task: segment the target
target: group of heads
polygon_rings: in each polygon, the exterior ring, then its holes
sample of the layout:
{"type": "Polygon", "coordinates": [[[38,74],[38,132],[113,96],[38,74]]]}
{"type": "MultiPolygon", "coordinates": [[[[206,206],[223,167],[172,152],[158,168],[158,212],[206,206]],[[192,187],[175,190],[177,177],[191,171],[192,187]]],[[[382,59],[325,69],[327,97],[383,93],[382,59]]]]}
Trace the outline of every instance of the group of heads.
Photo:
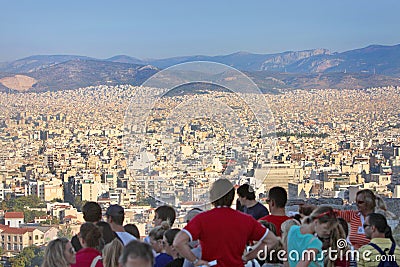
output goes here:
{"type": "MultiPolygon", "coordinates": [[[[44,257],[44,261],[41,267],[60,267],[69,266],[76,263],[76,253],[70,241],[66,238],[58,238],[51,241],[46,248],[44,257]]],[[[154,264],[154,258],[152,249],[150,245],[146,243],[136,240],[132,241],[123,248],[121,256],[119,258],[119,262],[120,266],[125,267],[133,267],[137,266],[148,267],[152,267],[154,264]]]]}
{"type": "MultiPolygon", "coordinates": [[[[215,206],[231,206],[234,199],[235,193],[234,187],[231,182],[227,179],[220,179],[214,182],[210,190],[210,199],[211,203],[215,206]]],[[[277,186],[270,189],[268,195],[267,202],[270,207],[284,208],[287,202],[287,193],[285,189],[281,187],[277,186]]],[[[242,184],[237,190],[238,197],[240,204],[245,206],[247,202],[256,200],[255,190],[248,184],[242,184]]]]}

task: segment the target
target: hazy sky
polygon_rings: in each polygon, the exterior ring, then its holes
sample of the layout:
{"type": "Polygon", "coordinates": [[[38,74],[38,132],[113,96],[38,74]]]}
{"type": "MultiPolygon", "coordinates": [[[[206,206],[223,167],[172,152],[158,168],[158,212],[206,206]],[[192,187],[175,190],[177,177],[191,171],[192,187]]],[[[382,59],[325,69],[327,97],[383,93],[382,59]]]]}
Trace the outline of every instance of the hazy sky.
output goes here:
{"type": "Polygon", "coordinates": [[[393,45],[400,43],[400,0],[314,0],[262,0],[252,1],[186,0],[176,1],[172,0],[154,1],[149,0],[137,1],[112,1],[60,0],[40,1],[0,0],[0,62],[13,60],[36,54],[71,54],[105,58],[121,54],[142,58],[161,58],[186,55],[220,55],[243,51],[254,53],[274,53],[292,50],[303,50],[317,48],[325,48],[338,52],[367,46],[371,44],[393,45]]]}

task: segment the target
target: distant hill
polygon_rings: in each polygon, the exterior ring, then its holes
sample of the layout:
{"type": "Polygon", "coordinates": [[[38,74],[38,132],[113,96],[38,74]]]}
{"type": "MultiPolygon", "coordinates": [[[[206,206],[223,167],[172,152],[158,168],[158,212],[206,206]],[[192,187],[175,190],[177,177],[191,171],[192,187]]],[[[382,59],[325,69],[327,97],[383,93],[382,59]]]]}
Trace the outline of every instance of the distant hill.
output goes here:
{"type": "Polygon", "coordinates": [[[64,62],[72,60],[95,60],[95,59],[83,56],[69,55],[35,55],[37,56],[32,56],[14,61],[13,62],[5,63],[0,64],[0,72],[13,73],[17,74],[18,73],[28,73],[42,69],[64,62]]]}
{"type": "MultiPolygon", "coordinates": [[[[134,64],[121,63],[93,60],[73,60],[57,64],[31,72],[25,75],[33,78],[37,81],[29,91],[53,91],[67,89],[74,89],[94,85],[108,85],[127,84],[140,85],[149,77],[158,71],[158,69],[151,66],[146,66],[134,64]]],[[[5,77],[3,73],[0,77],[5,77]]]]}
{"type": "Polygon", "coordinates": [[[146,62],[136,58],[124,55],[119,55],[106,59],[106,61],[114,62],[127,63],[134,64],[145,65],[149,63],[146,63],[146,62]]]}
{"type": "Polygon", "coordinates": [[[325,49],[317,49],[302,51],[291,51],[274,54],[255,54],[240,52],[228,55],[214,56],[190,56],[151,60],[142,60],[124,55],[120,55],[105,59],[96,59],[83,56],[69,55],[48,55],[33,56],[7,63],[0,63],[0,91],[20,90],[35,91],[72,89],[93,85],[105,84],[109,85],[126,84],[139,85],[159,70],[176,64],[194,61],[213,61],[231,66],[244,72],[254,80],[256,84],[266,92],[277,92],[281,90],[317,88],[315,89],[334,88],[358,88],[375,87],[391,85],[400,86],[400,45],[388,46],[372,45],[367,47],[339,53],[333,53],[325,49]],[[24,84],[18,84],[23,76],[24,84]],[[34,84],[28,89],[29,83],[34,84]]]}

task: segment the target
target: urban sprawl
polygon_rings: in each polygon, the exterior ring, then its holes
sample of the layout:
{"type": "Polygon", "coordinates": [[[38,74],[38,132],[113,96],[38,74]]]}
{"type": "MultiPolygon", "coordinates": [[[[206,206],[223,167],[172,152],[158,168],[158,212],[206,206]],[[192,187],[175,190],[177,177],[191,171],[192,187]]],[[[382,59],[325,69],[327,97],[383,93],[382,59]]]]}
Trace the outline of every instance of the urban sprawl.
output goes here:
{"type": "MultiPolygon", "coordinates": [[[[115,86],[100,86],[54,92],[10,94],[0,92],[0,201],[9,201],[28,196],[36,196],[43,205],[39,207],[22,207],[23,211],[8,212],[3,204],[1,217],[4,225],[0,225],[1,247],[8,256],[17,254],[25,247],[32,245],[45,245],[62,231],[71,235],[76,234],[84,220],[79,209],[84,201],[97,201],[104,210],[111,204],[119,204],[125,208],[125,223],[135,223],[143,236],[149,233],[156,203],[166,203],[174,206],[178,214],[177,227],[184,227],[183,215],[193,207],[206,207],[210,184],[222,176],[230,179],[237,185],[249,182],[256,188],[257,197],[262,201],[271,187],[280,186],[288,190],[289,204],[310,199],[338,198],[346,204],[353,204],[356,190],[367,187],[384,198],[400,198],[400,114],[398,106],[400,102],[400,87],[373,88],[362,90],[342,89],[282,91],[278,94],[257,95],[265,98],[273,115],[268,122],[275,127],[262,135],[248,106],[240,104],[240,96],[222,92],[209,92],[200,96],[186,95],[161,97],[144,123],[146,131],[139,136],[128,122],[127,112],[133,93],[140,88],[128,85],[115,86]],[[224,104],[213,108],[214,116],[190,117],[190,108],[181,104],[197,98],[195,106],[198,113],[211,108],[208,100],[221,99],[224,104]],[[180,119],[170,119],[174,113],[181,113],[180,119]],[[33,211],[39,216],[28,216],[23,213],[33,211]],[[216,112],[223,105],[225,112],[216,112]],[[223,123],[230,123],[229,131],[223,123]]],[[[157,90],[149,87],[140,90],[157,90]]]]}

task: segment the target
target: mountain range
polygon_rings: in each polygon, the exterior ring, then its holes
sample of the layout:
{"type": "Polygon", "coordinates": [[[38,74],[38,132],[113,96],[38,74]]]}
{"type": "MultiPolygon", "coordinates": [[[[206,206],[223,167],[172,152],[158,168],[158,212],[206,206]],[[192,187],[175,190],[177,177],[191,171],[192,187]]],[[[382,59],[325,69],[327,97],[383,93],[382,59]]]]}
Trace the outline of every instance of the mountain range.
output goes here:
{"type": "Polygon", "coordinates": [[[281,90],[313,88],[317,89],[330,88],[349,88],[358,89],[362,88],[393,85],[400,86],[400,44],[391,46],[373,45],[363,48],[337,53],[333,53],[326,49],[317,49],[301,51],[290,51],[273,54],[255,54],[244,52],[218,56],[202,56],[202,55],[143,60],[125,55],[120,55],[105,59],[97,59],[84,56],[66,55],[37,55],[10,62],[0,63],[0,91],[38,91],[72,89],[93,85],[108,84],[106,85],[128,84],[139,85],[156,72],[160,70],[176,64],[194,61],[210,61],[225,64],[242,71],[252,78],[261,89],[267,92],[275,92],[281,90]]]}

